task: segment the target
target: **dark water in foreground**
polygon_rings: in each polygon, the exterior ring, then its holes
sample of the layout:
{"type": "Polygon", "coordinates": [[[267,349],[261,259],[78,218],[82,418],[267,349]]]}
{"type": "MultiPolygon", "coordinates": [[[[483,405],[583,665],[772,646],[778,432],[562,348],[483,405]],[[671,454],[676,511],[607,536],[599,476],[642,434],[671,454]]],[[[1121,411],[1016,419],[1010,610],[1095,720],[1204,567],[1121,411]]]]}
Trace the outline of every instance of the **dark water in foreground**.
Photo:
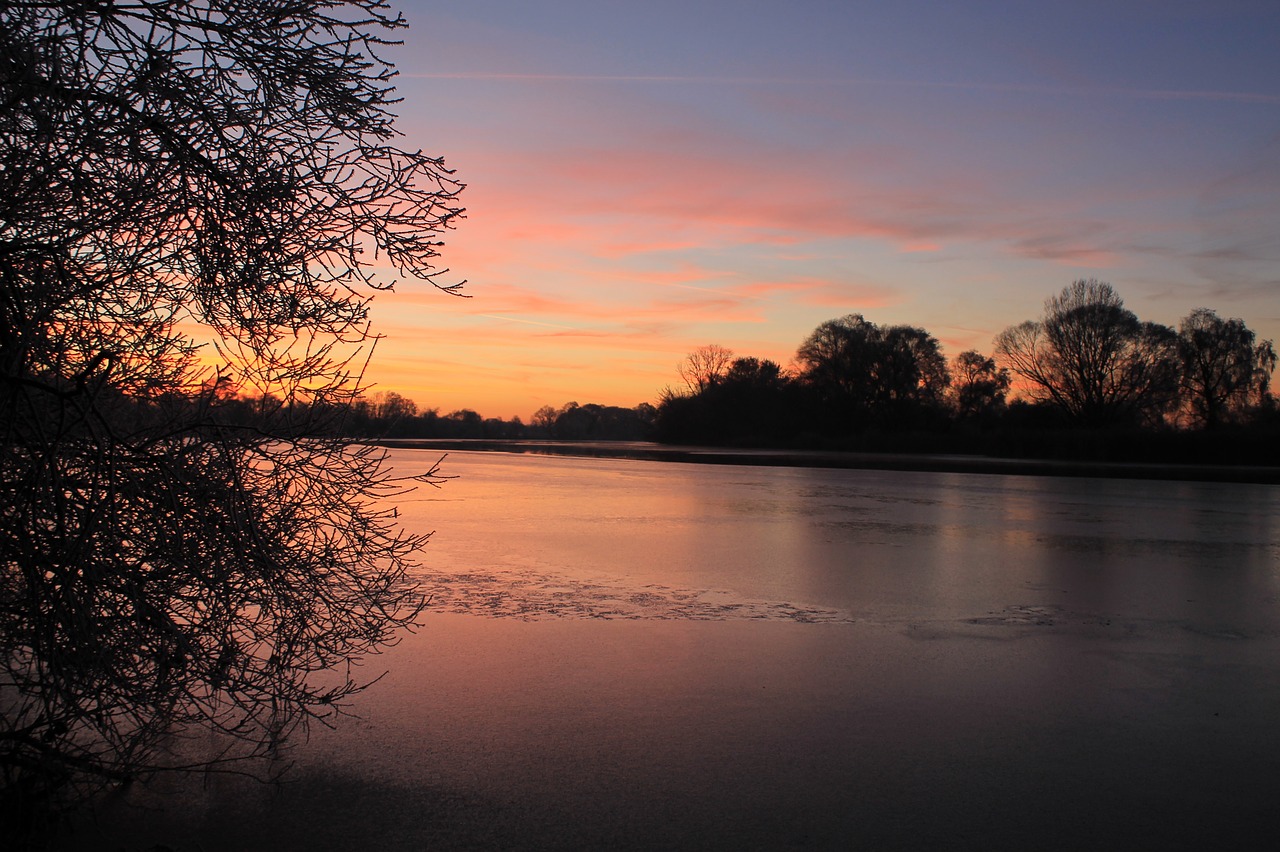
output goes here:
{"type": "MultiPolygon", "coordinates": [[[[435,598],[424,629],[372,664],[390,673],[357,706],[362,715],[295,748],[289,781],[277,788],[234,778],[163,780],[102,805],[71,840],[73,847],[206,849],[661,848],[1078,849],[1246,848],[1280,828],[1280,732],[1280,488],[1269,486],[670,464],[635,461],[458,453],[445,464],[459,479],[400,504],[406,524],[439,530],[426,554],[435,598]]],[[[405,469],[436,457],[405,449],[395,455],[405,469]]]]}

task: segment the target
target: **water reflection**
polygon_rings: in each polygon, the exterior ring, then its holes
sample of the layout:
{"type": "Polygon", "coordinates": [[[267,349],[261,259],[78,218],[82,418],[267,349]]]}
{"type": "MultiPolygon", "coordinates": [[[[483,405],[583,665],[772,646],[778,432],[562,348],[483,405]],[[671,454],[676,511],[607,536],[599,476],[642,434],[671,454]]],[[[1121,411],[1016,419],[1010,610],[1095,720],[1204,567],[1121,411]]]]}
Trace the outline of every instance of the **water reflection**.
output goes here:
{"type": "MultiPolygon", "coordinates": [[[[357,708],[363,720],[318,735],[296,752],[297,782],[277,792],[229,778],[178,788],[136,786],[127,794],[138,807],[102,819],[126,827],[98,848],[347,849],[744,849],[921,849],[1242,848],[1280,827],[1274,803],[1274,708],[1280,705],[1275,517],[1279,488],[744,467],[457,453],[445,462],[455,481],[400,504],[405,523],[439,531],[425,554],[438,595],[425,627],[379,661],[389,673],[357,708]]],[[[407,471],[428,458],[403,450],[396,461],[407,471]]]]}
{"type": "MultiPolygon", "coordinates": [[[[1248,632],[1276,631],[1277,545],[1273,523],[1280,505],[1280,489],[1268,486],[1046,478],[970,474],[710,466],[619,460],[456,453],[448,458],[447,468],[459,476],[445,491],[401,508],[408,524],[428,522],[440,530],[428,553],[448,610],[523,617],[672,618],[795,618],[803,620],[971,621],[1018,608],[1059,612],[1054,624],[1124,620],[1217,630],[1229,622],[1248,632]]],[[[427,456],[400,449],[397,462],[408,469],[427,456]]]]}

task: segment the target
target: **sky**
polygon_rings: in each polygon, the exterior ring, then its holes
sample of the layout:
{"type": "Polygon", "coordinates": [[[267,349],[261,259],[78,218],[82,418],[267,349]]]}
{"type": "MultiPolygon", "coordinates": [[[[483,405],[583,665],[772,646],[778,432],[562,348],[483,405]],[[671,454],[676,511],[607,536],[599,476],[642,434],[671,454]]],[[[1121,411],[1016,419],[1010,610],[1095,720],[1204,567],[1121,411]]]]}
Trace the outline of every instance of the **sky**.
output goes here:
{"type": "Polygon", "coordinates": [[[805,336],[824,321],[855,312],[878,324],[912,324],[933,333],[949,357],[969,348],[988,353],[1002,328],[1040,316],[1045,300],[1079,277],[1109,280],[1139,318],[1173,325],[1198,306],[1242,319],[1262,337],[1280,340],[1280,4],[1273,0],[1075,0],[1065,3],[1002,0],[861,2],[480,0],[451,4],[405,0],[404,44],[387,53],[398,69],[400,145],[441,156],[463,182],[467,218],[446,236],[441,262],[472,298],[454,298],[410,279],[374,300],[373,321],[381,340],[366,378],[443,414],[465,407],[504,419],[572,401],[632,407],[681,384],[675,368],[689,351],[711,343],[788,366],[805,336]]]}

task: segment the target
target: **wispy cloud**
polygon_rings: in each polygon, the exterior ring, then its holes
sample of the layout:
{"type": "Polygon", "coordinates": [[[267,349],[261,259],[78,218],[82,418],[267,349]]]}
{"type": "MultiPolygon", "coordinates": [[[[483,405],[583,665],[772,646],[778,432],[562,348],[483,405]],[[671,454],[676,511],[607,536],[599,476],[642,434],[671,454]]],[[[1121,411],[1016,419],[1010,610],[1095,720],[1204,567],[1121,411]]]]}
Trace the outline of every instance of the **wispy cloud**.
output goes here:
{"type": "Polygon", "coordinates": [[[1252,104],[1280,105],[1280,95],[1254,91],[1232,91],[1201,89],[1167,89],[1094,85],[1063,85],[1005,82],[954,81],[871,78],[867,77],[803,76],[608,74],[565,73],[512,73],[473,71],[469,72],[434,72],[402,74],[407,79],[472,80],[502,82],[640,83],[717,85],[724,86],[792,86],[810,89],[817,87],[885,87],[966,91],[1062,97],[1100,97],[1160,101],[1209,101],[1252,104]]]}
{"type": "Polygon", "coordinates": [[[504,321],[549,328],[573,330],[571,326],[568,326],[503,315],[490,314],[489,313],[476,315],[484,318],[504,321]]]}

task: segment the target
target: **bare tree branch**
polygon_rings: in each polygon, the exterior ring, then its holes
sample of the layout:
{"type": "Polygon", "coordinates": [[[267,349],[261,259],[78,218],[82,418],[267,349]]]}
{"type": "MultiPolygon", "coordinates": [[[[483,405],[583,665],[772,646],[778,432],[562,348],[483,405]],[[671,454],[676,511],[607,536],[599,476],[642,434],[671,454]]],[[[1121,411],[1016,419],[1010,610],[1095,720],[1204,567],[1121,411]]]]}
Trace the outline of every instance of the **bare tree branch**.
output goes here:
{"type": "Polygon", "coordinates": [[[437,264],[443,233],[464,214],[456,199],[463,188],[442,160],[395,147],[393,69],[377,54],[406,23],[381,1],[151,0],[143,3],[0,3],[0,533],[0,810],[33,790],[49,792],[79,778],[120,779],[187,763],[165,763],[161,743],[187,729],[214,729],[229,738],[214,763],[270,752],[292,731],[331,718],[362,685],[350,668],[413,624],[425,603],[413,584],[415,556],[427,537],[398,530],[391,501],[409,487],[437,481],[435,470],[409,481],[394,477],[382,451],[334,437],[343,405],[361,394],[363,369],[376,340],[368,321],[370,299],[395,282],[377,277],[373,262],[459,295],[437,264]],[[249,424],[225,399],[238,391],[264,400],[249,424]]]}

